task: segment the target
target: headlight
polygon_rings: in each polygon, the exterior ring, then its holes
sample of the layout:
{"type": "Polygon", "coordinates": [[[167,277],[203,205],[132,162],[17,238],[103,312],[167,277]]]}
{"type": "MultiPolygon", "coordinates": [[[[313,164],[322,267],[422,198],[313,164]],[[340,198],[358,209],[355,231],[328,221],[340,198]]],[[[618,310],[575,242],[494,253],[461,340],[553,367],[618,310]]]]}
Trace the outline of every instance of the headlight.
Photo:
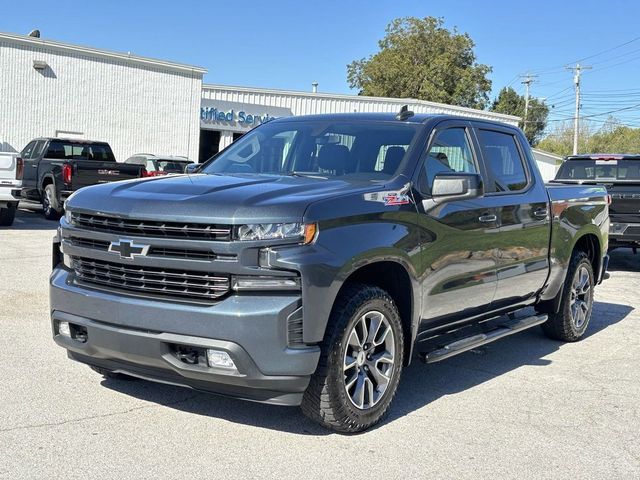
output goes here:
{"type": "Polygon", "coordinates": [[[65,203],[65,208],[64,212],[65,220],[67,224],[72,225],[73,223],[71,212],[72,211],[67,210],[66,207],[66,201],[65,203]]]}
{"type": "Polygon", "coordinates": [[[279,239],[298,239],[306,243],[310,243],[315,236],[316,228],[316,224],[288,223],[282,223],[280,224],[250,224],[239,226],[237,235],[239,240],[244,241],[266,240],[279,239]]]}

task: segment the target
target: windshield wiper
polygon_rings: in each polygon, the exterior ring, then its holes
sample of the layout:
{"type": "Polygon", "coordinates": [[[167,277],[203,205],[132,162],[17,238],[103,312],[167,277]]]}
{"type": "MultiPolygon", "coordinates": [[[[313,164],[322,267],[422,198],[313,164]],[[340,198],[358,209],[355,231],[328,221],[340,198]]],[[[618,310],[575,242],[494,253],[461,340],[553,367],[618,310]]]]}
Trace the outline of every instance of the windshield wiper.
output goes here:
{"type": "Polygon", "coordinates": [[[286,172],[285,175],[289,176],[298,177],[311,178],[315,178],[328,179],[328,177],[320,175],[314,172],[307,172],[293,171],[289,171],[291,172],[286,172]]]}

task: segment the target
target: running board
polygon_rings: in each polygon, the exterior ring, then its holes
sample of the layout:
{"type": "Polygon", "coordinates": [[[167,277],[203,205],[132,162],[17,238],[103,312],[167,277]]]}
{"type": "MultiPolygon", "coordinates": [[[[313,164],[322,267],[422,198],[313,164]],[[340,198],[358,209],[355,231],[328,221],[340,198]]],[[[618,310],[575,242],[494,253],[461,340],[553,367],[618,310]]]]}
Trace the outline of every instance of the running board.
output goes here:
{"type": "Polygon", "coordinates": [[[518,333],[527,329],[543,323],[547,320],[548,315],[538,315],[514,320],[508,320],[500,324],[494,329],[485,333],[474,335],[455,341],[435,350],[421,354],[421,359],[426,363],[434,363],[487,344],[513,334],[518,333]]]}

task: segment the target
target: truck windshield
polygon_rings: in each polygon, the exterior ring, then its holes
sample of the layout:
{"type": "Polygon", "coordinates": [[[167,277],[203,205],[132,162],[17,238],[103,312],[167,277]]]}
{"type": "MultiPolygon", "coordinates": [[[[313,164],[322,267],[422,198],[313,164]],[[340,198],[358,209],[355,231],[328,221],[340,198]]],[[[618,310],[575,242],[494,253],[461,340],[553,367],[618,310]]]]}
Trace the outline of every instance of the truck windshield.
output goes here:
{"type": "Polygon", "coordinates": [[[52,140],[49,144],[45,157],[52,159],[62,159],[69,160],[73,159],[88,160],[94,160],[111,162],[115,162],[115,158],[108,144],[92,143],[72,142],[61,140],[52,140]]]}
{"type": "Polygon", "coordinates": [[[386,180],[394,175],[418,131],[418,126],[414,124],[383,122],[336,122],[319,120],[266,123],[245,135],[211,160],[199,172],[211,174],[283,175],[308,176],[318,178],[339,177],[367,181],[386,180]]]}
{"type": "Polygon", "coordinates": [[[574,180],[597,181],[631,181],[640,182],[640,159],[636,160],[608,160],[586,159],[568,160],[563,163],[555,178],[559,180],[574,180]]]}

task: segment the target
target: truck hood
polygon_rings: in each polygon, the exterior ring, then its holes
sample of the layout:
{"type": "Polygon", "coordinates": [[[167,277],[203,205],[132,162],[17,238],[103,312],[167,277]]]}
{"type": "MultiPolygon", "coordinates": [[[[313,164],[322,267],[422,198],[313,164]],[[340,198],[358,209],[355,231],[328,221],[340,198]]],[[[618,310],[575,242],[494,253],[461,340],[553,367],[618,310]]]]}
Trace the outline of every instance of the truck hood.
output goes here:
{"type": "Polygon", "coordinates": [[[80,189],[67,200],[67,207],[72,209],[126,217],[153,220],[207,222],[234,224],[259,221],[264,223],[277,222],[301,221],[307,207],[313,202],[343,194],[382,190],[383,186],[369,182],[299,177],[195,174],[161,177],[139,180],[108,183],[80,189]]]}

